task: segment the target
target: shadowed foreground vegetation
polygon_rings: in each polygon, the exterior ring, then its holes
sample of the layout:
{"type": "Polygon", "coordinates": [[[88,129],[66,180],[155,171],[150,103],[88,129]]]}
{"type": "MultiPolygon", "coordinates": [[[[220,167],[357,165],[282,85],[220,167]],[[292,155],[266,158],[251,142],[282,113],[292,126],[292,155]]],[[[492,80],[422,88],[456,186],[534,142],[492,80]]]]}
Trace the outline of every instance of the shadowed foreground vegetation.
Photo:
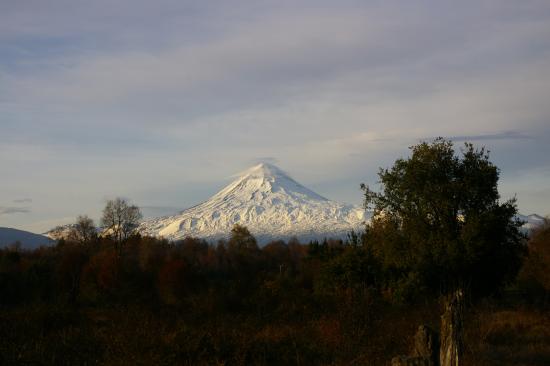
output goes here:
{"type": "Polygon", "coordinates": [[[486,151],[467,144],[458,156],[451,141],[440,139],[413,147],[410,159],[398,159],[392,168],[379,171],[381,193],[363,185],[366,206],[375,212],[362,234],[350,233],[348,240],[303,244],[295,240],[271,242],[261,249],[245,227],[234,226],[229,240],[212,245],[192,237],[176,243],[132,235],[141,215],[138,208],[121,199],[108,202],[102,220],[104,237],[99,238],[89,217],[79,217],[72,236],[56,246],[28,252],[15,249],[0,250],[0,365],[385,365],[393,356],[410,354],[413,336],[421,323],[438,330],[444,297],[457,292],[466,297],[466,310],[451,323],[451,329],[462,329],[446,355],[464,355],[464,365],[550,365],[550,228],[548,224],[533,234],[528,244],[515,217],[517,211],[515,199],[501,202],[497,187],[499,172],[486,151]]]}
{"type": "MultiPolygon", "coordinates": [[[[60,242],[57,246],[28,252],[13,248],[0,251],[0,364],[73,365],[177,364],[190,365],[246,365],[315,364],[338,365],[385,365],[394,354],[408,353],[416,327],[423,323],[438,329],[440,309],[437,297],[423,292],[405,300],[393,296],[391,291],[365,280],[376,266],[356,237],[345,242],[333,241],[303,245],[297,242],[274,242],[260,249],[244,228],[235,228],[231,240],[212,246],[201,240],[190,239],[174,244],[151,238],[131,237],[118,255],[109,239],[95,239],[93,243],[60,242]]],[[[548,365],[550,360],[549,280],[550,229],[546,227],[535,234],[530,242],[532,248],[516,280],[487,297],[470,299],[465,321],[467,365],[548,365]]]]}

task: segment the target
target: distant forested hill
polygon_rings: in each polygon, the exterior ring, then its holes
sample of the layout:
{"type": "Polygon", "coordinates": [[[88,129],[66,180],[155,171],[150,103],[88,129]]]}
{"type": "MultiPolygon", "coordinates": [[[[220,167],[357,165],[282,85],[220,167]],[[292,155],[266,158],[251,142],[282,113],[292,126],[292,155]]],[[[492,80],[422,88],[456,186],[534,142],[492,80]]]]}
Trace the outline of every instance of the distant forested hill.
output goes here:
{"type": "Polygon", "coordinates": [[[23,249],[32,249],[37,248],[42,245],[51,245],[54,241],[49,238],[45,236],[21,230],[10,228],[0,227],[0,248],[3,248],[16,242],[20,242],[23,249]]]}

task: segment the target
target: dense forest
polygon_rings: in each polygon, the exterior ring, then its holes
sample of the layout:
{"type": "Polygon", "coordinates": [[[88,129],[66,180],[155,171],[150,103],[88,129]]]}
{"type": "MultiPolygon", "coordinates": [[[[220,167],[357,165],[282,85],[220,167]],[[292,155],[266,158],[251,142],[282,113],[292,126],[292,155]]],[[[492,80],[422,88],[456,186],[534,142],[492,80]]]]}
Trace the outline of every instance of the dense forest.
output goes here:
{"type": "MultiPolygon", "coordinates": [[[[423,294],[405,300],[396,298],[389,290],[377,288],[364,282],[364,274],[370,270],[369,258],[363,247],[352,242],[330,241],[309,244],[274,242],[260,249],[251,237],[239,230],[230,240],[213,246],[195,238],[172,244],[151,238],[131,237],[118,257],[112,241],[105,239],[86,245],[63,241],[54,247],[28,252],[13,248],[0,251],[0,358],[2,365],[33,364],[39,365],[208,364],[244,365],[249,364],[346,364],[385,365],[393,355],[409,351],[412,336],[420,323],[438,328],[440,305],[436,297],[423,294]]],[[[546,227],[534,234],[530,242],[532,253],[524,263],[518,277],[502,290],[482,299],[469,299],[465,324],[466,357],[471,365],[547,365],[550,358],[550,277],[550,228],[546,227]]]]}
{"type": "Polygon", "coordinates": [[[519,230],[514,200],[501,202],[497,191],[498,169],[491,164],[487,153],[468,144],[459,157],[448,140],[413,146],[411,158],[397,160],[392,168],[379,171],[382,189],[376,193],[364,184],[365,205],[376,213],[363,232],[351,232],[346,240],[327,240],[309,243],[274,241],[260,248],[246,227],[235,225],[228,239],[210,243],[195,237],[176,242],[138,235],[111,213],[117,204],[127,208],[133,221],[141,216],[135,207],[119,200],[108,203],[102,222],[107,235],[95,235],[92,221],[80,216],[73,235],[54,246],[26,252],[15,245],[0,252],[0,364],[5,365],[331,365],[387,365],[395,355],[410,353],[415,333],[421,323],[438,330],[445,297],[459,289],[465,293],[463,365],[550,365],[550,224],[543,225],[528,237],[519,230]]]}

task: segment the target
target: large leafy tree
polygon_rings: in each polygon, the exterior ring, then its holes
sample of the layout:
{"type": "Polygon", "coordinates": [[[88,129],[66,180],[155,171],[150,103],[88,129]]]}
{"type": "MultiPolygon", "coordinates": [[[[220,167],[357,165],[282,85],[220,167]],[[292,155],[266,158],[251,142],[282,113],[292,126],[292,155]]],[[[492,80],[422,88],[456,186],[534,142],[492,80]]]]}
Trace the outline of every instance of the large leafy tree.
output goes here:
{"type": "Polygon", "coordinates": [[[365,238],[366,244],[383,266],[386,286],[406,296],[414,295],[420,290],[429,290],[433,292],[446,293],[462,288],[477,294],[491,292],[516,275],[524,250],[523,236],[519,229],[521,223],[514,218],[517,212],[515,198],[501,203],[497,187],[500,171],[489,159],[489,152],[484,148],[476,148],[467,142],[458,155],[451,141],[439,138],[430,143],[425,142],[412,147],[412,155],[406,159],[398,159],[391,168],[379,170],[381,192],[375,192],[363,184],[366,207],[374,210],[374,216],[367,228],[365,238]]]}

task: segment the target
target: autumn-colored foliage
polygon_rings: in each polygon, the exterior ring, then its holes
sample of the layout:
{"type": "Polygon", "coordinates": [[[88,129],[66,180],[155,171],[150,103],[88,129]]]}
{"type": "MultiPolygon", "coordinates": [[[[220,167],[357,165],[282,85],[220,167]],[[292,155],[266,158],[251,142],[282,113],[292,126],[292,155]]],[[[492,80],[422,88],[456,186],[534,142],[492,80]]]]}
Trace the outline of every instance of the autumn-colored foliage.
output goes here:
{"type": "Polygon", "coordinates": [[[158,286],[161,299],[167,304],[178,304],[185,294],[185,284],[186,276],[185,278],[186,263],[181,259],[174,258],[176,259],[168,259],[161,268],[158,274],[158,286]]]}
{"type": "MultiPolygon", "coordinates": [[[[439,305],[436,298],[427,296],[421,291],[407,304],[393,302],[375,257],[362,245],[360,237],[348,241],[332,240],[308,243],[275,241],[260,248],[247,230],[239,227],[230,239],[213,244],[192,237],[173,244],[156,238],[134,236],[127,240],[119,254],[110,238],[100,238],[88,243],[62,241],[56,247],[25,251],[15,248],[0,250],[0,365],[30,364],[57,365],[95,364],[270,365],[339,365],[356,364],[385,365],[393,355],[408,352],[411,338],[419,324],[429,324],[436,329],[439,321],[439,305]]],[[[486,365],[508,364],[520,358],[504,351],[513,338],[515,354],[541,364],[549,360],[549,343],[535,337],[548,335],[548,321],[544,316],[549,304],[545,299],[547,279],[544,269],[547,240],[546,230],[532,237],[531,255],[525,263],[518,281],[494,298],[484,299],[469,308],[467,327],[468,353],[468,360],[478,351],[486,365]],[[491,363],[492,349],[499,349],[498,363],[491,363]]]]}

